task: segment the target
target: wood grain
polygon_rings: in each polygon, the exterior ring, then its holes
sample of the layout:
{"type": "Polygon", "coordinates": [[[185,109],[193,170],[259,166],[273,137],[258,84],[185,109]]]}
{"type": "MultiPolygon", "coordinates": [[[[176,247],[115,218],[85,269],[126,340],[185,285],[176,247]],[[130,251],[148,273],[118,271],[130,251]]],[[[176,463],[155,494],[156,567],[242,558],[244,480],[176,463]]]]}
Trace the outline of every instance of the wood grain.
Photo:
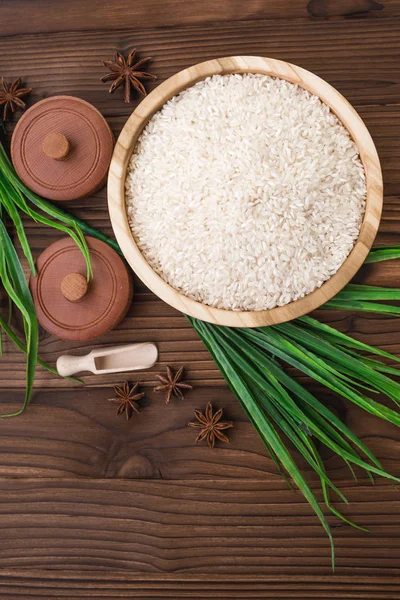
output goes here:
{"type": "Polygon", "coordinates": [[[400,15],[400,7],[399,0],[385,0],[378,2],[371,0],[295,0],[280,0],[276,2],[265,0],[220,0],[216,2],[212,0],[176,0],[169,2],[162,0],[148,0],[133,3],[129,0],[115,0],[111,3],[102,1],[93,2],[91,11],[89,6],[90,18],[83,18],[81,0],[57,0],[57,11],[53,10],[54,5],[52,0],[43,0],[39,3],[28,0],[18,0],[18,11],[14,0],[2,0],[1,6],[2,16],[1,24],[3,35],[80,30],[145,29],[152,27],[165,27],[200,24],[213,24],[223,21],[241,21],[259,19],[289,19],[313,17],[338,17],[363,14],[371,18],[386,17],[400,15]]]}
{"type": "Polygon", "coordinates": [[[369,14],[374,11],[382,11],[385,9],[385,5],[374,0],[353,0],[349,2],[348,0],[310,0],[307,5],[307,10],[310,15],[314,17],[348,16],[354,15],[369,14]]]}
{"type": "MultiPolygon", "coordinates": [[[[179,481],[81,479],[4,479],[0,481],[0,528],[8,533],[1,546],[1,569],[35,570],[84,570],[89,581],[96,574],[148,573],[158,576],[162,573],[183,577],[203,574],[204,589],[209,575],[234,573],[236,577],[286,575],[308,576],[311,563],[314,575],[324,575],[334,584],[331,571],[329,545],[307,502],[287,488],[282,481],[266,477],[262,480],[214,479],[179,481]]],[[[398,493],[393,488],[349,485],[343,489],[351,504],[347,507],[338,502],[339,509],[370,529],[367,542],[364,533],[348,526],[333,527],[333,532],[337,545],[337,570],[341,576],[387,576],[387,583],[400,576],[400,547],[395,533],[400,524],[400,501],[398,493]]]]}
{"type": "Polygon", "coordinates": [[[93,103],[107,119],[111,117],[123,117],[121,127],[138,101],[128,105],[123,102],[123,90],[119,89],[112,96],[108,92],[108,86],[99,80],[107,72],[101,61],[111,59],[116,49],[126,52],[136,46],[142,56],[154,56],[149,68],[159,79],[147,85],[150,90],[167,78],[186,67],[216,57],[238,55],[268,56],[296,64],[319,75],[341,92],[356,108],[362,105],[394,104],[400,102],[400,86],[398,74],[400,16],[387,19],[326,20],[292,20],[289,27],[285,21],[254,21],[223,23],[214,23],[212,27],[199,26],[137,30],[94,31],[12,36],[1,38],[0,71],[7,80],[23,74],[25,84],[34,89],[26,101],[28,105],[50,95],[71,94],[93,103]]]}
{"type": "Polygon", "coordinates": [[[112,600],[123,598],[139,598],[145,600],[156,598],[194,598],[198,600],[203,598],[254,599],[290,600],[295,599],[310,600],[315,598],[319,600],[359,599],[366,600],[397,600],[400,583],[400,578],[394,574],[386,576],[339,574],[332,576],[315,574],[311,576],[307,575],[265,575],[207,574],[206,578],[202,575],[183,575],[150,573],[135,574],[129,571],[99,571],[88,574],[88,570],[54,570],[38,569],[32,570],[4,569],[0,575],[0,590],[14,600],[25,600],[38,597],[42,600],[66,597],[70,600],[81,600],[85,598],[106,598],[112,600]]]}
{"type": "MultiPolygon", "coordinates": [[[[107,400],[115,396],[111,386],[93,389],[46,391],[37,391],[28,409],[18,420],[8,419],[2,421],[2,435],[0,439],[0,477],[81,477],[173,480],[215,478],[280,478],[270,457],[235,399],[228,389],[218,389],[202,385],[187,393],[184,401],[175,400],[166,406],[163,394],[155,393],[147,387],[141,387],[146,395],[140,406],[141,413],[129,421],[116,415],[116,406],[107,400]],[[193,419],[195,409],[203,410],[210,400],[215,408],[223,408],[226,419],[233,421],[234,427],[229,431],[230,445],[219,443],[213,452],[205,443],[194,444],[197,433],[186,424],[193,419]]],[[[400,476],[400,430],[378,420],[307,381],[307,388],[323,397],[325,402],[372,450],[390,473],[400,476]]],[[[345,464],[324,448],[320,448],[328,469],[335,482],[348,482],[349,473],[345,464]]],[[[23,392],[6,392],[2,391],[1,413],[15,411],[23,402],[23,392]]],[[[295,450],[293,455],[311,482],[318,480],[295,450]]],[[[368,483],[365,473],[359,472],[360,481],[368,483]]],[[[386,480],[379,480],[379,486],[392,486],[386,480]]],[[[134,374],[130,374],[130,381],[142,381],[134,374]]]]}
{"type": "MultiPolygon", "coordinates": [[[[136,279],[136,297],[127,318],[113,331],[98,340],[95,345],[155,340],[160,348],[160,363],[152,370],[136,374],[148,396],[139,421],[118,420],[108,399],[112,394],[111,383],[121,383],[121,377],[85,375],[86,386],[80,389],[39,369],[31,408],[20,418],[0,421],[0,596],[6,600],[109,598],[230,598],[396,600],[400,597],[399,491],[381,479],[375,487],[352,483],[342,464],[325,454],[329,473],[352,500],[345,513],[370,528],[370,535],[347,528],[332,518],[338,558],[336,574],[331,575],[327,539],[301,495],[287,490],[204,347],[183,316],[154,296],[136,279]],[[185,426],[195,408],[204,408],[208,400],[224,408],[226,416],[234,421],[230,445],[210,453],[207,447],[193,445],[193,432],[185,426]],[[184,402],[165,407],[162,397],[150,391],[157,373],[167,365],[187,364],[187,377],[195,385],[184,402]]],[[[400,53],[400,1],[394,0],[307,1],[267,0],[203,2],[160,0],[58,1],[56,11],[52,1],[1,0],[0,9],[0,74],[10,80],[20,75],[33,90],[31,103],[55,94],[74,94],[96,105],[117,136],[136,104],[124,105],[122,91],[110,96],[99,78],[105,73],[101,60],[111,58],[116,48],[125,51],[136,45],[143,56],[154,56],[150,69],[158,76],[157,84],[185,67],[217,56],[247,54],[270,56],[298,64],[326,79],[352,102],[371,132],[382,162],[386,196],[378,244],[400,244],[400,90],[398,69],[400,53]]],[[[400,432],[340,402],[302,376],[298,378],[338,413],[374,451],[388,470],[400,476],[400,432]]],[[[400,355],[400,320],[372,315],[321,310],[317,316],[356,337],[400,355]]],[[[0,365],[0,404],[4,412],[22,402],[25,375],[22,357],[7,341],[0,365]]],[[[68,209],[110,235],[104,188],[86,200],[66,205],[68,209]]],[[[357,281],[400,286],[400,261],[363,267],[357,281]]],[[[39,353],[53,364],[59,355],[71,350],[85,355],[93,345],[62,342],[42,331],[39,353]]],[[[26,221],[28,236],[36,256],[60,235],[26,221]]],[[[15,314],[13,322],[18,331],[21,325],[15,314]]]]}

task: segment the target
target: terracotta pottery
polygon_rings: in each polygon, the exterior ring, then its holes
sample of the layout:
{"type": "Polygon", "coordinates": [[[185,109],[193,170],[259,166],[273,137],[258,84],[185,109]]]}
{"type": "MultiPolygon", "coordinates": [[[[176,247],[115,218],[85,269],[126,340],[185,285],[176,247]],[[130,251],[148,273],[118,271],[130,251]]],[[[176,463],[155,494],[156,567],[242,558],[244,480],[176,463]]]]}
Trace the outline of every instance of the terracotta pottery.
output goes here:
{"type": "Polygon", "coordinates": [[[86,276],[86,265],[83,255],[72,239],[68,237],[53,243],[36,260],[37,277],[30,276],[30,286],[36,307],[39,322],[48,332],[62,339],[78,341],[87,341],[106,333],[117,325],[126,314],[132,300],[133,290],[131,276],[121,258],[105,243],[90,237],[86,238],[89,247],[93,270],[93,278],[87,283],[86,276]]]}
{"type": "Polygon", "coordinates": [[[43,197],[59,201],[71,200],[92,194],[105,183],[113,149],[114,140],[111,130],[102,115],[90,104],[76,97],[64,96],[54,96],[41,101],[31,107],[20,119],[13,134],[11,148],[12,161],[19,176],[28,187],[43,197]]]}

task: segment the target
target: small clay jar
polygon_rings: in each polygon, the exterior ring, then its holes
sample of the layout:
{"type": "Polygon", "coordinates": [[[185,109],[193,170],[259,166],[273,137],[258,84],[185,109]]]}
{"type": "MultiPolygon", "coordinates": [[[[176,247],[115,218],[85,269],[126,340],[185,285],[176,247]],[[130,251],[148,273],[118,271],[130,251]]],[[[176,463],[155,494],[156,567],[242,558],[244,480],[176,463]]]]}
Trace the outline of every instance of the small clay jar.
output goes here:
{"type": "Polygon", "coordinates": [[[124,318],[132,301],[133,289],[131,275],[121,258],[105,243],[91,237],[87,237],[93,271],[93,276],[88,282],[85,260],[80,250],[72,239],[68,237],[53,243],[36,260],[37,277],[30,276],[30,286],[40,324],[50,333],[64,340],[85,341],[93,339],[111,330],[124,318]]]}

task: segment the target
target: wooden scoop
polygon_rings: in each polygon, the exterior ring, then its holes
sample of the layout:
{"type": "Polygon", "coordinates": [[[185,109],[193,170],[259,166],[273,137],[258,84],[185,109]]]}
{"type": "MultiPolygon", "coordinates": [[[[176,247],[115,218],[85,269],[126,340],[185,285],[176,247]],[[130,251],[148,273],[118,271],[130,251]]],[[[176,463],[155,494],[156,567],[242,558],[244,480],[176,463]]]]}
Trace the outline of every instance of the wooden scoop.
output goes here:
{"type": "Polygon", "coordinates": [[[123,372],[146,369],[154,365],[158,357],[158,351],[155,343],[139,343],[92,350],[89,354],[82,356],[78,356],[64,355],[59,357],[57,361],[57,367],[58,373],[62,376],[70,376],[83,371],[89,371],[95,374],[102,374],[123,372]]]}

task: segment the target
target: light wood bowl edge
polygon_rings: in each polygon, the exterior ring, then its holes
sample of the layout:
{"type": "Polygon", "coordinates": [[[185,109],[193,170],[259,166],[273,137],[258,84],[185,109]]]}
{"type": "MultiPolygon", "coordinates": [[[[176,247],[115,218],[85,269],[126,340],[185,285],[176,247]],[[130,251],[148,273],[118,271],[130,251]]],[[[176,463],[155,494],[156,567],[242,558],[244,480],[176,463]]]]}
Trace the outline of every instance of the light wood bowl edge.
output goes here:
{"type": "Polygon", "coordinates": [[[364,262],[373,244],[380,222],[383,203],[383,185],[380,161],[373,141],[362,119],[351,105],[336,89],[316,75],[298,66],[277,59],[247,56],[214,59],[192,66],[176,74],[162,83],[141,102],[126,123],[117,141],[109,170],[108,185],[108,202],[110,217],[116,238],[126,259],[139,278],[160,298],[183,313],[211,323],[235,327],[255,327],[275,324],[291,320],[315,310],[338,293],[352,278],[364,262]],[[211,307],[190,299],[173,288],[160,277],[146,261],[135,242],[127,218],[125,206],[125,180],[128,163],[140,133],[151,117],[168,99],[200,80],[215,74],[242,73],[247,72],[260,73],[279,77],[300,85],[321,98],[339,118],[349,131],[359,150],[366,174],[367,196],[366,209],[359,237],[352,251],[337,273],[312,293],[299,300],[270,310],[252,311],[230,311],[211,307]]]}

